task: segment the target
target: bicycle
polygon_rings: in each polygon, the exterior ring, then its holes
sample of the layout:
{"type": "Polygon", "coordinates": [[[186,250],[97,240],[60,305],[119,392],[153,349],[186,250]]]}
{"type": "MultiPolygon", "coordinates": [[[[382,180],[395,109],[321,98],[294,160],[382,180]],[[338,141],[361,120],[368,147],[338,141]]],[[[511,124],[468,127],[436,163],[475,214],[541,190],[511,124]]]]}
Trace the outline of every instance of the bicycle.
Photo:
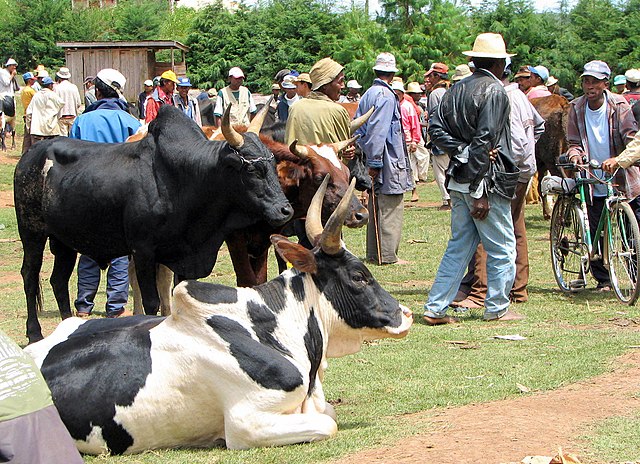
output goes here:
{"type": "Polygon", "coordinates": [[[559,195],[552,211],[550,230],[551,259],[555,279],[562,292],[576,292],[586,287],[591,262],[601,258],[609,272],[611,285],[619,301],[628,305],[634,305],[640,294],[638,283],[638,268],[640,264],[640,229],[634,213],[623,193],[618,191],[613,181],[614,176],[603,175],[599,177],[593,171],[601,168],[600,163],[594,160],[586,164],[573,165],[563,154],[557,164],[558,168],[567,168],[575,170],[574,179],[560,179],[560,183],[548,188],[549,192],[559,195]],[[586,206],[586,195],[587,185],[599,183],[606,185],[607,191],[605,202],[594,237],[591,237],[586,206]]]}

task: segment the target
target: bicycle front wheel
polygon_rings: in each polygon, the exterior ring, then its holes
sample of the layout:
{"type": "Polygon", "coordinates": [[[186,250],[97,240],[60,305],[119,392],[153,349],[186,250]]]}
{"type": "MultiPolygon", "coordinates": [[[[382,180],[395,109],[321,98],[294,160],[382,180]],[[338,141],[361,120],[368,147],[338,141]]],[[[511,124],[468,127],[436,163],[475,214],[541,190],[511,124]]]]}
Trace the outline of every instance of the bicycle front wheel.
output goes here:
{"type": "Polygon", "coordinates": [[[560,289],[566,292],[578,291],[586,286],[586,275],[588,271],[588,248],[584,241],[585,233],[585,223],[582,211],[574,197],[560,196],[553,207],[550,229],[550,237],[551,259],[555,279],[560,289]]]}
{"type": "Polygon", "coordinates": [[[640,291],[638,284],[638,275],[640,243],[640,230],[635,216],[631,207],[625,201],[612,204],[610,212],[611,224],[611,236],[608,241],[608,250],[609,270],[612,286],[618,299],[628,305],[632,305],[637,301],[640,291]]]}

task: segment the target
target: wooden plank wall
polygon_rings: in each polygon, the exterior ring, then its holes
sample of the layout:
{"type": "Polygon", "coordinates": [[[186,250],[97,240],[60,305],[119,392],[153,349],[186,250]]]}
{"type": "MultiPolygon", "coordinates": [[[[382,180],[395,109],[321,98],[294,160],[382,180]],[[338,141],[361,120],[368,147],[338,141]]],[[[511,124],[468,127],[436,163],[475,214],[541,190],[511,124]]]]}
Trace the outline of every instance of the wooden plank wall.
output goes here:
{"type": "MultiPolygon", "coordinates": [[[[83,83],[86,76],[96,76],[99,70],[106,68],[113,68],[119,70],[127,80],[124,94],[126,99],[131,102],[136,102],[138,94],[143,90],[143,82],[171,68],[171,63],[155,62],[155,54],[152,50],[135,48],[137,49],[107,49],[103,50],[97,49],[67,49],[65,53],[66,63],[70,70],[72,76],[71,80],[84,95],[83,83]]],[[[174,70],[178,76],[186,76],[186,63],[175,63],[174,70]]]]}

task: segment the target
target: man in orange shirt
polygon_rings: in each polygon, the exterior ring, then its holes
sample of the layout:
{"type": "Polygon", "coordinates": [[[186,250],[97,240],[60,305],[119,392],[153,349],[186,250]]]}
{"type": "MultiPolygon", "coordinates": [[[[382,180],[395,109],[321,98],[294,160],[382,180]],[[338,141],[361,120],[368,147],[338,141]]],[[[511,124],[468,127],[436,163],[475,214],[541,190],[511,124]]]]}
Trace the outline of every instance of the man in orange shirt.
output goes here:
{"type": "Polygon", "coordinates": [[[174,106],[173,96],[178,79],[175,73],[170,70],[166,70],[160,77],[159,86],[147,97],[146,104],[145,123],[149,123],[157,117],[160,106],[166,104],[174,106]]]}

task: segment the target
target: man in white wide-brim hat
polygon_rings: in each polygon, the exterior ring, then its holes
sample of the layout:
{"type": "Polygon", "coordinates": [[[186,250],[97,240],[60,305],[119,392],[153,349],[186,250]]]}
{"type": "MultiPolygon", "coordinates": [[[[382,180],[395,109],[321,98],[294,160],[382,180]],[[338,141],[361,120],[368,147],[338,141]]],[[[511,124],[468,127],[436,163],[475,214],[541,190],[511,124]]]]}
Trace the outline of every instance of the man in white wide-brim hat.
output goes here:
{"type": "Polygon", "coordinates": [[[462,52],[473,59],[475,70],[472,75],[458,82],[443,96],[438,110],[432,115],[428,132],[433,144],[449,155],[451,161],[447,174],[448,188],[452,199],[451,238],[441,262],[425,308],[424,319],[429,326],[458,322],[455,318],[445,315],[454,298],[469,261],[480,241],[487,251],[487,291],[484,308],[484,320],[488,321],[521,319],[523,317],[509,310],[509,294],[514,280],[516,248],[511,211],[511,202],[518,182],[519,170],[513,158],[509,120],[510,114],[509,100],[501,81],[507,58],[514,55],[507,53],[502,35],[485,32],[477,36],[472,51],[462,52]]]}

